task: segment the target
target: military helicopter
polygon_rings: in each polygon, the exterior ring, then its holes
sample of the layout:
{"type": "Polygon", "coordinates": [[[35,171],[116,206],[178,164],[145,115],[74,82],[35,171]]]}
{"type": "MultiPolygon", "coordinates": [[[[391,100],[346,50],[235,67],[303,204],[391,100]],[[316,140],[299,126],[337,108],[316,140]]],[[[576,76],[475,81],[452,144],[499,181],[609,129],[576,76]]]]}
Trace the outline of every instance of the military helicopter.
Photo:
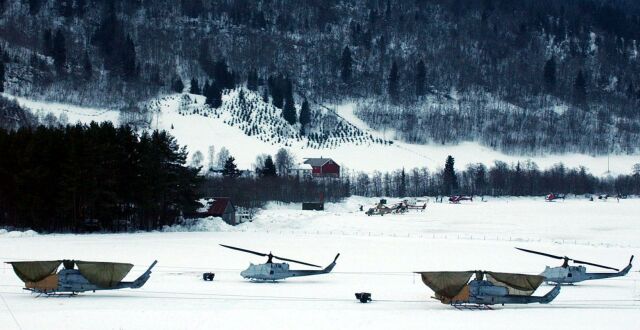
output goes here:
{"type": "Polygon", "coordinates": [[[552,267],[546,266],[545,270],[540,275],[544,276],[547,283],[566,284],[570,284],[587,280],[600,279],[625,276],[629,271],[631,269],[634,256],[632,255],[628,265],[620,271],[619,269],[589,262],[572,259],[566,256],[559,256],[531,250],[516,247],[516,249],[526,252],[563,260],[564,260],[562,265],[558,267],[552,267]],[[615,270],[617,272],[609,273],[587,273],[585,266],[569,266],[568,263],[570,260],[577,264],[582,264],[594,266],[607,269],[615,270]]]}
{"type": "Polygon", "coordinates": [[[222,246],[227,248],[249,253],[265,257],[269,257],[266,263],[257,265],[251,263],[249,267],[240,273],[243,278],[258,281],[275,281],[285,279],[289,277],[296,277],[316,275],[330,273],[336,264],[336,261],[341,254],[338,253],[332,263],[323,269],[317,270],[290,270],[288,263],[274,263],[272,259],[277,259],[314,267],[321,268],[320,266],[308,263],[276,256],[271,253],[266,254],[236,247],[220,244],[222,246]]]}
{"type": "Polygon", "coordinates": [[[557,199],[562,199],[564,202],[565,198],[565,194],[551,193],[549,193],[549,194],[545,196],[545,201],[550,202],[552,202],[556,200],[557,199]]]}
{"type": "Polygon", "coordinates": [[[128,288],[136,289],[141,287],[146,283],[150,276],[152,268],[158,263],[154,261],[151,265],[142,275],[132,282],[121,282],[134,265],[128,263],[98,262],[75,260],[54,260],[52,261],[24,261],[6,262],[12,265],[15,273],[25,284],[25,290],[40,294],[53,295],[73,295],[87,291],[110,290],[128,288]],[[59,265],[63,263],[63,268],[58,272],[59,265]]]}
{"type": "Polygon", "coordinates": [[[460,309],[477,309],[486,308],[490,305],[501,304],[522,304],[537,303],[546,304],[554,300],[561,290],[559,284],[543,296],[531,296],[545,279],[544,276],[509,273],[502,273],[486,271],[438,271],[436,272],[416,272],[422,276],[422,282],[435,292],[434,299],[440,300],[444,304],[448,304],[460,309]],[[469,281],[473,274],[476,278],[469,281]]]}

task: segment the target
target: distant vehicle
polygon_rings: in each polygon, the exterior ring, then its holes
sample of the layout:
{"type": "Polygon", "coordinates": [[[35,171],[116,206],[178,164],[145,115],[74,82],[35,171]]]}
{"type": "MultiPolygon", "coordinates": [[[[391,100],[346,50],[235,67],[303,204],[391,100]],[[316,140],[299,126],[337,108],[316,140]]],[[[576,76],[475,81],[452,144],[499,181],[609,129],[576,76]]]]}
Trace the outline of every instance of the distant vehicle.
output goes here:
{"type": "Polygon", "coordinates": [[[560,199],[565,200],[565,194],[551,193],[549,193],[549,194],[545,196],[545,201],[550,202],[552,202],[556,200],[556,199],[560,199]]]}
{"type": "Polygon", "coordinates": [[[455,195],[453,195],[448,198],[449,202],[453,204],[458,204],[462,201],[467,201],[465,200],[472,201],[473,201],[473,196],[455,195]]]}
{"type": "Polygon", "coordinates": [[[406,199],[402,201],[407,210],[417,210],[424,211],[426,208],[427,204],[426,200],[421,206],[416,199],[406,199]]]}
{"type": "Polygon", "coordinates": [[[563,264],[558,267],[552,267],[546,266],[545,270],[540,275],[545,277],[545,282],[549,283],[564,284],[570,284],[580,282],[587,280],[591,280],[608,278],[625,276],[629,272],[632,267],[633,255],[631,257],[628,265],[620,271],[619,269],[589,262],[572,259],[566,256],[559,256],[531,250],[516,247],[516,249],[526,252],[546,256],[551,258],[563,260],[563,264]],[[603,273],[587,273],[585,266],[569,266],[568,263],[570,261],[577,264],[583,264],[608,269],[614,270],[617,272],[603,273]]]}
{"type": "Polygon", "coordinates": [[[435,294],[433,298],[457,308],[481,308],[497,304],[521,304],[538,303],[545,304],[551,302],[560,293],[560,285],[556,286],[543,296],[531,296],[543,282],[545,278],[543,276],[511,273],[502,273],[486,271],[438,271],[436,272],[416,272],[422,276],[423,283],[433,290],[435,294]],[[469,281],[474,274],[475,278],[469,281]]]}
{"type": "Polygon", "coordinates": [[[268,257],[267,263],[255,265],[251,263],[249,267],[240,273],[244,278],[256,281],[275,281],[285,279],[291,277],[296,277],[317,275],[330,273],[335,266],[338,258],[341,255],[338,253],[332,263],[323,269],[317,270],[290,270],[288,263],[274,263],[272,259],[277,259],[314,267],[321,268],[320,266],[304,262],[286,258],[275,256],[271,252],[267,254],[245,249],[222,244],[219,245],[231,249],[261,256],[268,257]]]}
{"type": "Polygon", "coordinates": [[[152,268],[156,265],[157,261],[153,262],[146,272],[132,282],[121,282],[134,265],[127,263],[101,262],[74,260],[54,260],[52,261],[22,261],[6,262],[12,265],[15,273],[25,284],[24,289],[36,293],[50,295],[75,295],[86,291],[113,290],[127,288],[137,289],[143,286],[150,277],[152,268]],[[63,269],[57,270],[63,263],[63,269]]]}

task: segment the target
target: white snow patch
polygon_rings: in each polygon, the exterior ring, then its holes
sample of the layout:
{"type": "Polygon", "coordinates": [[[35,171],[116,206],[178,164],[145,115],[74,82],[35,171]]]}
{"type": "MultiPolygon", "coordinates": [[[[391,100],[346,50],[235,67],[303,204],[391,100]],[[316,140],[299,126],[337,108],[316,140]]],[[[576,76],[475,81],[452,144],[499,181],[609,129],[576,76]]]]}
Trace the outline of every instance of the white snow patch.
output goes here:
{"type": "Polygon", "coordinates": [[[230,225],[224,222],[222,218],[218,217],[205,217],[207,218],[193,219],[185,219],[183,223],[175,225],[169,226],[164,226],[161,232],[222,232],[233,231],[233,226],[230,225]]]}
{"type": "Polygon", "coordinates": [[[5,229],[0,229],[0,238],[14,238],[31,237],[36,236],[39,234],[37,232],[32,230],[20,231],[8,231],[5,229]]]}

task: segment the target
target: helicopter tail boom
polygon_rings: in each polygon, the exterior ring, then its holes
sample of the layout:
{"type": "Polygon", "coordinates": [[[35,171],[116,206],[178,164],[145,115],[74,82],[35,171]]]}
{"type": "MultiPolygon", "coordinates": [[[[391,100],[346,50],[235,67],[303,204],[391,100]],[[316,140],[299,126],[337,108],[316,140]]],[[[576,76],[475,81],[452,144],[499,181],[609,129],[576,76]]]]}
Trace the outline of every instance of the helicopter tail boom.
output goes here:
{"type": "Polygon", "coordinates": [[[125,287],[134,288],[139,288],[143,286],[148,280],[150,277],[151,271],[155,266],[157,264],[157,260],[155,260],[146,271],[135,280],[136,281],[130,282],[121,282],[121,284],[126,284],[124,285],[129,285],[125,287]]]}
{"type": "Polygon", "coordinates": [[[335,266],[337,260],[340,255],[340,253],[338,253],[331,264],[329,264],[326,268],[319,270],[296,270],[290,271],[291,276],[297,277],[304,276],[323,274],[326,274],[331,272],[335,266]]]}

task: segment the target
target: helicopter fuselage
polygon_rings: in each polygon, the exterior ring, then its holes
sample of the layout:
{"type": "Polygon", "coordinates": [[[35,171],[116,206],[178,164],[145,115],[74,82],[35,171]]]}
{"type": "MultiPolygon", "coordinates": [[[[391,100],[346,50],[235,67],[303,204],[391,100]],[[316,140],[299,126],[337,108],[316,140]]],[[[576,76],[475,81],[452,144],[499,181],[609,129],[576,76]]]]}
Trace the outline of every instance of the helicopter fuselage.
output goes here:
{"type": "Polygon", "coordinates": [[[544,276],[547,283],[566,284],[570,284],[589,280],[609,278],[623,276],[627,274],[631,268],[631,262],[629,265],[619,272],[601,273],[589,273],[586,271],[586,267],[582,266],[552,267],[546,266],[545,270],[540,275],[544,276]]]}
{"type": "Polygon", "coordinates": [[[335,266],[339,253],[330,265],[323,269],[317,270],[289,270],[289,263],[277,263],[253,264],[239,274],[244,278],[257,281],[275,281],[285,279],[291,277],[298,277],[315,275],[326,274],[332,271],[335,266]]]}
{"type": "Polygon", "coordinates": [[[53,274],[39,282],[28,282],[25,289],[36,293],[53,294],[74,294],[89,291],[110,290],[128,288],[136,289],[141,287],[146,283],[150,276],[151,270],[158,261],[154,261],[147,271],[134,281],[130,282],[121,282],[109,287],[103,287],[95,285],[82,275],[78,269],[62,269],[57,274],[53,274]]]}
{"type": "MultiPolygon", "coordinates": [[[[485,280],[473,280],[468,283],[469,289],[469,296],[467,301],[459,302],[458,303],[483,305],[506,304],[521,304],[538,303],[545,304],[551,302],[560,293],[560,288],[558,285],[553,289],[543,296],[510,295],[507,288],[502,286],[497,286],[490,282],[485,280]]],[[[457,303],[453,301],[454,305],[457,303]]]]}

